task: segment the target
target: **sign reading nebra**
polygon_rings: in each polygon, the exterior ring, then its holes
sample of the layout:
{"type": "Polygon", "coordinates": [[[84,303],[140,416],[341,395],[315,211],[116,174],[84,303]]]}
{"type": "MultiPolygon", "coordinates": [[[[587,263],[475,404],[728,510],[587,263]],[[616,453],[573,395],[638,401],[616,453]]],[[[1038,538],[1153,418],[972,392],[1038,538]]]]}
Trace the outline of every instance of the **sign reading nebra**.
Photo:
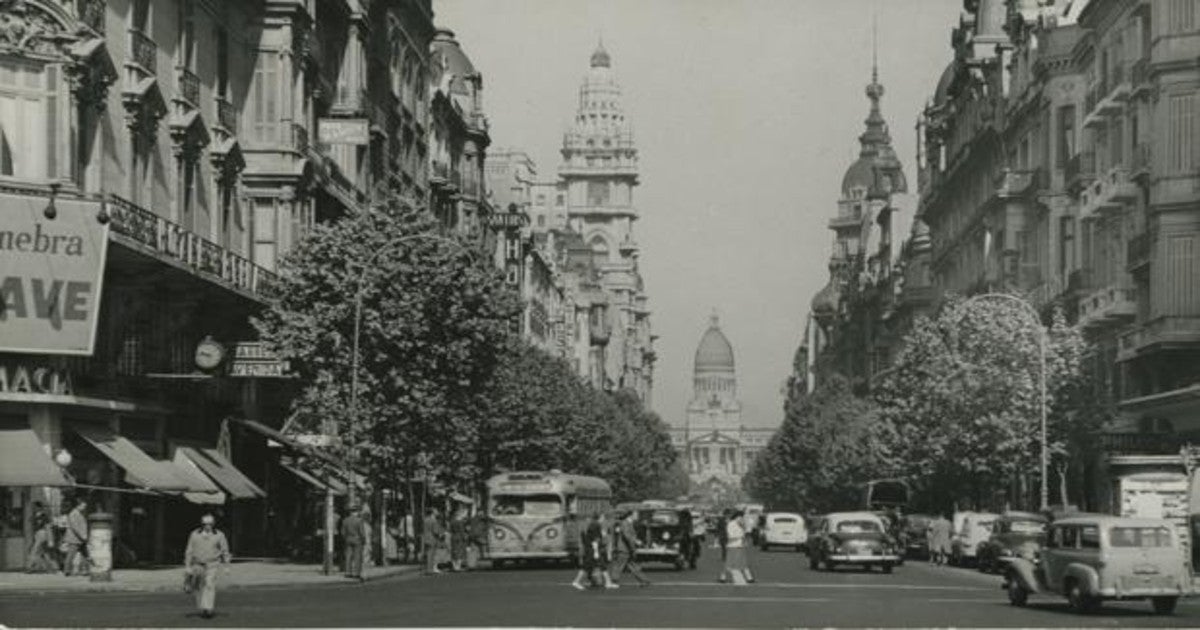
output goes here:
{"type": "Polygon", "coordinates": [[[233,377],[254,378],[271,378],[288,377],[289,366],[287,362],[280,359],[259,342],[239,342],[234,347],[232,360],[229,367],[229,376],[233,377]]]}
{"type": "Polygon", "coordinates": [[[321,118],[318,122],[318,136],[319,142],[327,144],[341,144],[366,145],[370,142],[368,120],[364,118],[321,118]]]}
{"type": "Polygon", "coordinates": [[[108,227],[97,220],[100,202],[58,198],[54,200],[54,219],[47,218],[46,211],[50,198],[0,193],[0,268],[0,352],[81,355],[93,354],[108,240],[108,227]]]}

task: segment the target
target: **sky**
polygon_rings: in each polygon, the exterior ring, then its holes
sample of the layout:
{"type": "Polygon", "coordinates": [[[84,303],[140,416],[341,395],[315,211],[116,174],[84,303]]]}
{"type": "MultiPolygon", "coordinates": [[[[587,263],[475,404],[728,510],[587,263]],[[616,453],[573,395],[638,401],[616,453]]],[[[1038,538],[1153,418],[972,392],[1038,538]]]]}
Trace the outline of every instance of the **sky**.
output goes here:
{"type": "MultiPolygon", "coordinates": [[[[871,78],[873,16],[877,23],[879,77],[886,90],[881,106],[912,191],[916,188],[914,124],[951,55],[950,30],[958,23],[962,0],[434,0],[435,24],[452,30],[484,80],[484,107],[491,125],[492,147],[521,147],[536,160],[540,178],[554,178],[563,135],[577,107],[578,89],[599,39],[610,54],[639,151],[640,183],[633,198],[641,216],[634,229],[641,248],[640,266],[650,301],[657,356],[652,407],[668,422],[680,426],[691,392],[693,354],[714,310],[734,350],[746,426],[777,426],[782,419],[782,391],[803,333],[809,301],[828,279],[827,265],[833,237],[826,223],[836,212],[842,176],[857,155],[869,104],[864,91],[871,78]]],[[[916,194],[898,199],[897,239],[907,235],[916,194]]]]}

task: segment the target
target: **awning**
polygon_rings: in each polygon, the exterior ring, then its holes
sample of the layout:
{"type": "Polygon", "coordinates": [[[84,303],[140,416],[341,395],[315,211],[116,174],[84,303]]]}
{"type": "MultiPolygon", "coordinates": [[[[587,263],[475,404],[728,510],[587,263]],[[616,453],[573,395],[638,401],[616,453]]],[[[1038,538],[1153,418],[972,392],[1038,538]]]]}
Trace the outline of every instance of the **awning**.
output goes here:
{"type": "Polygon", "coordinates": [[[41,486],[68,486],[72,483],[44,450],[42,445],[25,418],[0,416],[0,487],[41,486]]]}
{"type": "Polygon", "coordinates": [[[228,493],[231,499],[252,499],[265,497],[266,493],[229,462],[214,448],[179,446],[176,452],[182,452],[185,456],[228,493]]]}
{"type": "Polygon", "coordinates": [[[318,448],[300,442],[294,438],[275,429],[253,420],[235,418],[231,418],[232,421],[244,427],[252,430],[290,449],[322,460],[327,463],[340,468],[345,465],[342,461],[318,448]]]}
{"type": "Polygon", "coordinates": [[[226,495],[202,470],[177,448],[171,461],[163,463],[172,466],[175,475],[188,482],[189,490],[183,493],[184,498],[193,503],[209,505],[217,505],[224,504],[226,500],[226,495]]]}
{"type": "Polygon", "coordinates": [[[172,469],[153,459],[127,439],[100,425],[73,422],[68,424],[72,430],[93,445],[103,454],[126,471],[126,482],[137,486],[160,491],[188,491],[188,484],[173,473],[172,469]]]}
{"type": "Polygon", "coordinates": [[[302,480],[315,487],[319,491],[324,492],[327,488],[332,490],[333,494],[341,496],[347,494],[347,489],[344,483],[335,477],[330,477],[325,480],[318,479],[315,475],[294,464],[291,464],[281,461],[280,466],[292,473],[302,480]]]}

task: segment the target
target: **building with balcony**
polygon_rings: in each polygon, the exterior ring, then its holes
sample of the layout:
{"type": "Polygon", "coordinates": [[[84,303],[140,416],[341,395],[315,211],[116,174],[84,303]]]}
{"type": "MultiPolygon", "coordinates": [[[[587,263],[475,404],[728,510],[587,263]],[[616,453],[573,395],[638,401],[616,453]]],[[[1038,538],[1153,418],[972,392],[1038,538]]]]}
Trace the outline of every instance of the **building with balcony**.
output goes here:
{"type": "Polygon", "coordinates": [[[682,426],[675,425],[670,431],[673,444],[685,463],[690,483],[689,495],[698,497],[700,501],[719,505],[733,503],[741,496],[741,480],[757,456],[766,446],[776,429],[747,427],[742,416],[742,406],[738,396],[733,347],[720,328],[717,316],[713,315],[697,347],[694,359],[693,397],[687,406],[682,426]]]}
{"type": "Polygon", "coordinates": [[[263,435],[238,426],[281,427],[295,392],[281,365],[260,347],[251,319],[274,299],[276,264],[315,223],[344,216],[385,186],[419,198],[427,191],[424,131],[432,12],[429,0],[258,0],[254,1],[27,0],[6,5],[0,59],[0,291],[5,311],[0,326],[0,495],[0,569],[22,568],[36,510],[60,513],[70,498],[87,496],[94,507],[113,514],[118,562],[174,562],[201,510],[217,510],[236,554],[279,554],[292,534],[315,530],[320,504],[305,500],[311,483],[275,464],[292,446],[269,447],[263,435]]]}

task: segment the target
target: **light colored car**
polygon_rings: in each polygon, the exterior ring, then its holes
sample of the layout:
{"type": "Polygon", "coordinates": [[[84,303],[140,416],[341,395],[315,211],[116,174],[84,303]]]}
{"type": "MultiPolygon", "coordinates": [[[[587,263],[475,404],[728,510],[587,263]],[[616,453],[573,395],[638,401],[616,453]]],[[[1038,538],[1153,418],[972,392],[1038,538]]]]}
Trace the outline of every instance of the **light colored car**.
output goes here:
{"type": "Polygon", "coordinates": [[[991,536],[994,524],[999,517],[996,513],[985,512],[965,512],[955,515],[955,527],[952,534],[951,547],[951,564],[962,566],[969,564],[973,565],[977,560],[979,545],[988,541],[991,536]],[[961,522],[958,515],[962,515],[961,522]]]}
{"type": "Polygon", "coordinates": [[[1149,599],[1158,614],[1172,614],[1180,597],[1191,593],[1191,581],[1184,552],[1172,523],[1161,519],[1128,518],[1100,515],[1068,517],[1052,523],[1048,529],[1046,543],[1037,562],[1024,558],[1006,558],[1005,587],[1012,605],[1024,606],[1031,593],[1052,593],[1064,595],[1076,612],[1093,612],[1106,600],[1149,599]]]}
{"type": "Polygon", "coordinates": [[[792,547],[797,551],[801,551],[807,542],[808,536],[804,518],[798,514],[783,512],[772,512],[765,515],[764,523],[760,538],[760,548],[764,551],[774,546],[792,547]]]}

